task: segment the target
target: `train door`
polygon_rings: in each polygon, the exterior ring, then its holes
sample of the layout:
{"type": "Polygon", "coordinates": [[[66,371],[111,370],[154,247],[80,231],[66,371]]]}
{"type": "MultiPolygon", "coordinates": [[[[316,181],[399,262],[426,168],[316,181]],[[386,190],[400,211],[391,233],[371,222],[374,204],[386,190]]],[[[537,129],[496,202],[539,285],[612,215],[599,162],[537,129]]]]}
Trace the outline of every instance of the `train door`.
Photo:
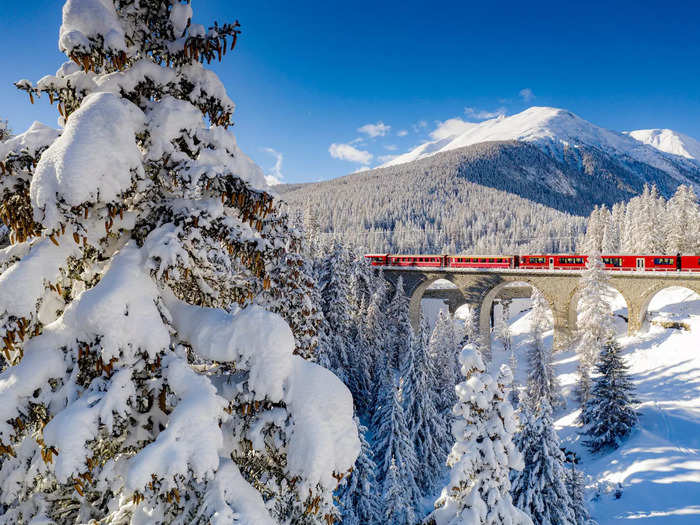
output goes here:
{"type": "Polygon", "coordinates": [[[636,269],[639,271],[643,271],[645,268],[645,259],[643,258],[637,258],[636,261],[636,269]]]}
{"type": "Polygon", "coordinates": [[[554,269],[554,257],[549,257],[549,269],[552,270],[554,269]]]}

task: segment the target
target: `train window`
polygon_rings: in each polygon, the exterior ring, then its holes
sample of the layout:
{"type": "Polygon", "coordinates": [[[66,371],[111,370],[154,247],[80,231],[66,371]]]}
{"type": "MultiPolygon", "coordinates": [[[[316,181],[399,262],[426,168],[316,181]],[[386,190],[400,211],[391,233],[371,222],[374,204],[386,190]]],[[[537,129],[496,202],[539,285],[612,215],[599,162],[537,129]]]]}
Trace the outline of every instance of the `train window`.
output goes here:
{"type": "Polygon", "coordinates": [[[617,267],[621,267],[622,265],[622,258],[618,257],[603,257],[602,259],[605,264],[610,265],[617,267]]]}
{"type": "Polygon", "coordinates": [[[559,257],[559,262],[563,264],[579,264],[577,265],[583,264],[583,258],[579,257],[559,257]]]}
{"type": "Polygon", "coordinates": [[[657,265],[673,265],[674,263],[674,259],[670,257],[661,257],[657,258],[654,258],[654,264],[657,265]]]}
{"type": "Polygon", "coordinates": [[[544,257],[530,257],[529,260],[530,263],[539,264],[543,264],[546,262],[544,257]]]}

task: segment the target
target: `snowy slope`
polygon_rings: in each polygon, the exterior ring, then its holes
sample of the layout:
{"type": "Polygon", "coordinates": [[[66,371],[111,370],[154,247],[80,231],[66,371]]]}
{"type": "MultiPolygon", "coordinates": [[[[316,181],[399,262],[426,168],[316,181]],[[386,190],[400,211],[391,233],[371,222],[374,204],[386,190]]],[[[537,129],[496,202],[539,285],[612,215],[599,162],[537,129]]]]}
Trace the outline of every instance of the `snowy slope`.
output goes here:
{"type": "Polygon", "coordinates": [[[649,145],[661,151],[700,162],[700,142],[688,136],[669,129],[648,129],[644,130],[637,130],[624,133],[641,142],[649,145]]]}
{"type": "Polygon", "coordinates": [[[597,126],[566,110],[548,107],[532,107],[522,112],[508,117],[502,116],[470,126],[461,133],[424,144],[386,163],[382,167],[401,164],[443,152],[482,142],[514,140],[531,143],[556,158],[562,159],[570,148],[591,148],[604,154],[645,164],[661,170],[676,178],[681,178],[685,159],[672,152],[662,151],[628,135],[597,126]]]}
{"type": "MultiPolygon", "coordinates": [[[[686,289],[674,288],[661,291],[650,304],[651,319],[685,322],[691,331],[667,329],[652,325],[646,332],[633,337],[624,336],[625,322],[618,316],[617,328],[627,361],[631,368],[639,400],[640,425],[621,448],[611,453],[590,455],[581,442],[580,429],[575,423],[578,412],[573,393],[577,360],[572,351],[555,354],[555,368],[567,400],[567,407],[557,413],[557,426],[563,446],[576,451],[582,459],[582,467],[587,476],[589,508],[600,525],[626,523],[658,525],[687,525],[700,523],[700,297],[686,289]],[[619,500],[614,496],[621,483],[622,494],[619,500]]],[[[518,358],[516,380],[523,384],[527,374],[525,354],[529,329],[528,300],[514,300],[511,309],[511,329],[518,358]]],[[[508,363],[509,359],[498,340],[493,342],[494,356],[497,361],[508,363]]],[[[613,305],[617,314],[626,315],[624,300],[619,295],[613,305]]],[[[551,344],[551,332],[547,344],[551,344]]]]}

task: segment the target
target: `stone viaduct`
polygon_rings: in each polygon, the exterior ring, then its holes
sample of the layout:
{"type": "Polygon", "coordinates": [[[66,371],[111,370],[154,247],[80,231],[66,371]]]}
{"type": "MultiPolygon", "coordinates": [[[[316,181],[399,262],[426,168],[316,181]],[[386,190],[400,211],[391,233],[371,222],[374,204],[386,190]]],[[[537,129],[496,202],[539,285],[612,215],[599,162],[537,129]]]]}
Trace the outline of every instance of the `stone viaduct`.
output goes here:
{"type": "MultiPolygon", "coordinates": [[[[430,296],[448,298],[452,312],[464,303],[473,306],[478,317],[482,343],[490,349],[490,312],[494,301],[512,283],[525,283],[539,290],[548,301],[553,314],[554,324],[553,346],[555,350],[566,348],[576,330],[580,270],[468,269],[442,269],[428,270],[424,268],[384,267],[383,271],[386,279],[395,285],[400,276],[403,281],[404,290],[410,298],[410,316],[414,328],[418,326],[421,310],[421,301],[429,286],[440,278],[449,281],[457,288],[439,292],[429,291],[430,296]]],[[[627,303],[628,313],[628,334],[634,334],[642,327],[650,301],[660,290],[673,286],[682,286],[700,294],[700,273],[639,271],[622,272],[610,271],[610,285],[621,294],[627,303]]]]}

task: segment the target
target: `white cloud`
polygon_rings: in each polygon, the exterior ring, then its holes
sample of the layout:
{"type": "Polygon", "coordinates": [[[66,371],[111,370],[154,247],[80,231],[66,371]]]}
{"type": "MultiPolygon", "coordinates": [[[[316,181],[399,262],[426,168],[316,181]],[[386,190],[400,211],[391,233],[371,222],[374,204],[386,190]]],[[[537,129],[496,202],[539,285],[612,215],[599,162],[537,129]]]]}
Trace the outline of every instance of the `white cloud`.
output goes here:
{"type": "Polygon", "coordinates": [[[370,166],[366,165],[362,165],[364,166],[361,166],[352,172],[353,173],[357,173],[370,170],[371,169],[370,166]]]}
{"type": "Polygon", "coordinates": [[[390,154],[388,155],[383,155],[378,157],[379,162],[383,164],[389,162],[399,156],[390,154]]]}
{"type": "Polygon", "coordinates": [[[398,148],[398,146],[393,144],[387,144],[389,145],[384,145],[384,149],[388,150],[389,151],[396,151],[398,148]]]}
{"type": "Polygon", "coordinates": [[[480,110],[476,108],[470,107],[465,107],[464,111],[467,116],[474,119],[481,120],[490,119],[501,116],[505,115],[507,111],[505,107],[500,107],[493,111],[484,110],[480,110]]]}
{"type": "Polygon", "coordinates": [[[372,138],[380,136],[384,136],[391,130],[391,126],[384,124],[381,120],[375,124],[367,124],[357,129],[358,132],[365,134],[372,138]]]}
{"type": "Polygon", "coordinates": [[[458,135],[477,125],[476,123],[464,121],[460,118],[453,118],[442,122],[438,122],[436,128],[429,134],[433,140],[438,140],[458,135]]]}
{"type": "Polygon", "coordinates": [[[405,130],[402,130],[398,131],[397,136],[402,137],[408,135],[408,131],[404,129],[405,130]]]}
{"type": "Polygon", "coordinates": [[[529,102],[535,98],[535,95],[531,88],[525,88],[519,91],[519,95],[525,102],[529,102]]]}
{"type": "Polygon", "coordinates": [[[276,185],[281,184],[284,178],[282,171],[283,154],[271,148],[266,147],[262,150],[274,156],[276,159],[275,163],[270,172],[265,175],[265,178],[268,185],[272,186],[276,185]]]}
{"type": "Polygon", "coordinates": [[[332,143],[329,148],[329,152],[332,157],[342,160],[359,163],[365,165],[369,164],[373,157],[373,155],[367,151],[361,150],[358,149],[349,144],[337,143],[332,143]]]}

